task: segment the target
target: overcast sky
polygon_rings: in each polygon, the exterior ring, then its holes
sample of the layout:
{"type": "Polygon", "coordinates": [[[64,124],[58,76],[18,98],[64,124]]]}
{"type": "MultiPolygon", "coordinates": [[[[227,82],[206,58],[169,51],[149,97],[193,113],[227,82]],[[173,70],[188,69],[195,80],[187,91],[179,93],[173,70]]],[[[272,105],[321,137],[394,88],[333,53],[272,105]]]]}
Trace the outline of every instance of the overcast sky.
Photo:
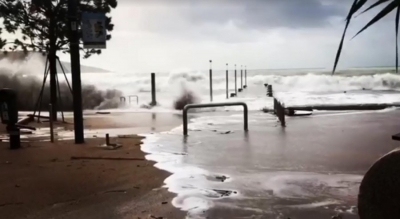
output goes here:
{"type": "MultiPolygon", "coordinates": [[[[82,64],[95,66],[121,72],[147,72],[168,71],[184,68],[199,70],[208,69],[208,61],[212,58],[215,68],[224,69],[227,62],[233,67],[235,63],[239,65],[246,65],[253,69],[268,68],[298,68],[321,67],[331,68],[339,41],[344,27],[344,19],[351,4],[350,0],[162,0],[119,0],[119,5],[112,13],[115,29],[112,33],[112,37],[102,55],[83,60],[82,64]]],[[[377,11],[357,17],[351,28],[344,49],[340,67],[359,66],[377,66],[394,64],[395,54],[394,45],[394,14],[353,40],[349,40],[377,11]]],[[[68,56],[62,56],[63,60],[69,61],[68,56]]]]}

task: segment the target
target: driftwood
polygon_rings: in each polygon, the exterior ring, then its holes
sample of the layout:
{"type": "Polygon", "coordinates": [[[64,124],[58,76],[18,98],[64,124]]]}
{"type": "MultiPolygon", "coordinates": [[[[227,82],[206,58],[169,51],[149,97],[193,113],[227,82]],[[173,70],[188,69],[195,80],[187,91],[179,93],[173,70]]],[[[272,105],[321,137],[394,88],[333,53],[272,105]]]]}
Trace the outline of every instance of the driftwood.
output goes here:
{"type": "Polygon", "coordinates": [[[80,157],[73,156],[72,155],[71,160],[115,160],[124,161],[122,160],[129,161],[144,161],[147,159],[141,158],[130,158],[114,157],[84,157],[86,156],[80,157]]]}

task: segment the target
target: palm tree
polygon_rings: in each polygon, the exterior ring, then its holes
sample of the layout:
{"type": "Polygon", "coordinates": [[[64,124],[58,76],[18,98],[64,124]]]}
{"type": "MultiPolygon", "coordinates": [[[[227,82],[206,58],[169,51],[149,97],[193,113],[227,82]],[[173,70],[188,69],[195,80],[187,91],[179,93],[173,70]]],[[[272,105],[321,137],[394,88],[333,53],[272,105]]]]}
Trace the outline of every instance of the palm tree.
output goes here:
{"type": "Polygon", "coordinates": [[[372,0],[354,0],[354,1],[346,18],[346,23],[345,27],[337,53],[335,60],[334,67],[332,72],[332,76],[335,73],[337,66],[341,53],[346,33],[351,20],[356,13],[361,11],[360,15],[372,9],[382,5],[383,3],[387,5],[352,38],[354,38],[379,20],[387,15],[394,10],[397,9],[396,16],[395,24],[396,38],[396,73],[398,73],[398,39],[400,10],[400,0],[375,0],[375,2],[366,9],[362,10],[366,3],[372,2],[372,0]]]}

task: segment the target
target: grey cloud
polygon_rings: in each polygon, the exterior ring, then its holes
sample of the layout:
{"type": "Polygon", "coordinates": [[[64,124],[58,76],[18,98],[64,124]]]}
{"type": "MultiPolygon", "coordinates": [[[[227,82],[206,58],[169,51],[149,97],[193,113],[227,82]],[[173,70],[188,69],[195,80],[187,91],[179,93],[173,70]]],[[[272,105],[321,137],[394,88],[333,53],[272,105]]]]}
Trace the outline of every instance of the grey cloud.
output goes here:
{"type": "Polygon", "coordinates": [[[206,6],[199,4],[200,6],[191,10],[187,16],[190,16],[196,23],[211,22],[216,22],[223,24],[232,21],[241,28],[252,28],[257,29],[281,27],[296,28],[305,28],[320,27],[328,24],[329,18],[336,16],[344,16],[345,11],[341,4],[336,4],[332,1],[314,0],[252,0],[248,1],[234,1],[230,3],[225,3],[228,5],[219,4],[218,7],[206,6]]]}
{"type": "Polygon", "coordinates": [[[119,1],[122,3],[128,3],[141,7],[162,7],[166,11],[148,15],[147,27],[151,28],[153,26],[158,28],[167,27],[175,28],[176,22],[181,23],[183,22],[176,19],[183,19],[187,25],[226,25],[230,23],[240,28],[247,29],[264,29],[280,27],[295,28],[307,28],[320,27],[329,24],[329,18],[336,16],[340,16],[344,17],[350,5],[348,0],[249,0],[200,0],[196,1],[192,0],[157,0],[141,1],[129,0],[119,1]]]}

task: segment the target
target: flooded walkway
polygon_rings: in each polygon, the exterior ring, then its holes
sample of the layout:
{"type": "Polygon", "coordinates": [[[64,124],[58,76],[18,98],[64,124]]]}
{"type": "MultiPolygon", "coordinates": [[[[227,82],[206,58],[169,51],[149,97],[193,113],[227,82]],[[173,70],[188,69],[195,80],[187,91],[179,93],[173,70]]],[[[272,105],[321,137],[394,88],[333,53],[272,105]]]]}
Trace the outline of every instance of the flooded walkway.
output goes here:
{"type": "Polygon", "coordinates": [[[192,217],[229,218],[329,218],[336,213],[343,213],[348,218],[357,218],[356,211],[358,188],[364,174],[377,158],[398,147],[398,142],[391,140],[391,135],[399,132],[400,126],[397,119],[400,115],[399,111],[385,111],[370,112],[326,113],[305,118],[288,118],[287,127],[283,129],[277,124],[275,118],[266,114],[254,113],[249,116],[250,130],[247,134],[242,129],[242,114],[200,116],[193,120],[189,127],[189,137],[183,138],[181,126],[169,132],[158,134],[145,140],[144,150],[152,153],[148,158],[158,161],[157,167],[176,173],[165,181],[171,191],[178,193],[178,197],[174,201],[174,205],[188,211],[192,217]]]}

